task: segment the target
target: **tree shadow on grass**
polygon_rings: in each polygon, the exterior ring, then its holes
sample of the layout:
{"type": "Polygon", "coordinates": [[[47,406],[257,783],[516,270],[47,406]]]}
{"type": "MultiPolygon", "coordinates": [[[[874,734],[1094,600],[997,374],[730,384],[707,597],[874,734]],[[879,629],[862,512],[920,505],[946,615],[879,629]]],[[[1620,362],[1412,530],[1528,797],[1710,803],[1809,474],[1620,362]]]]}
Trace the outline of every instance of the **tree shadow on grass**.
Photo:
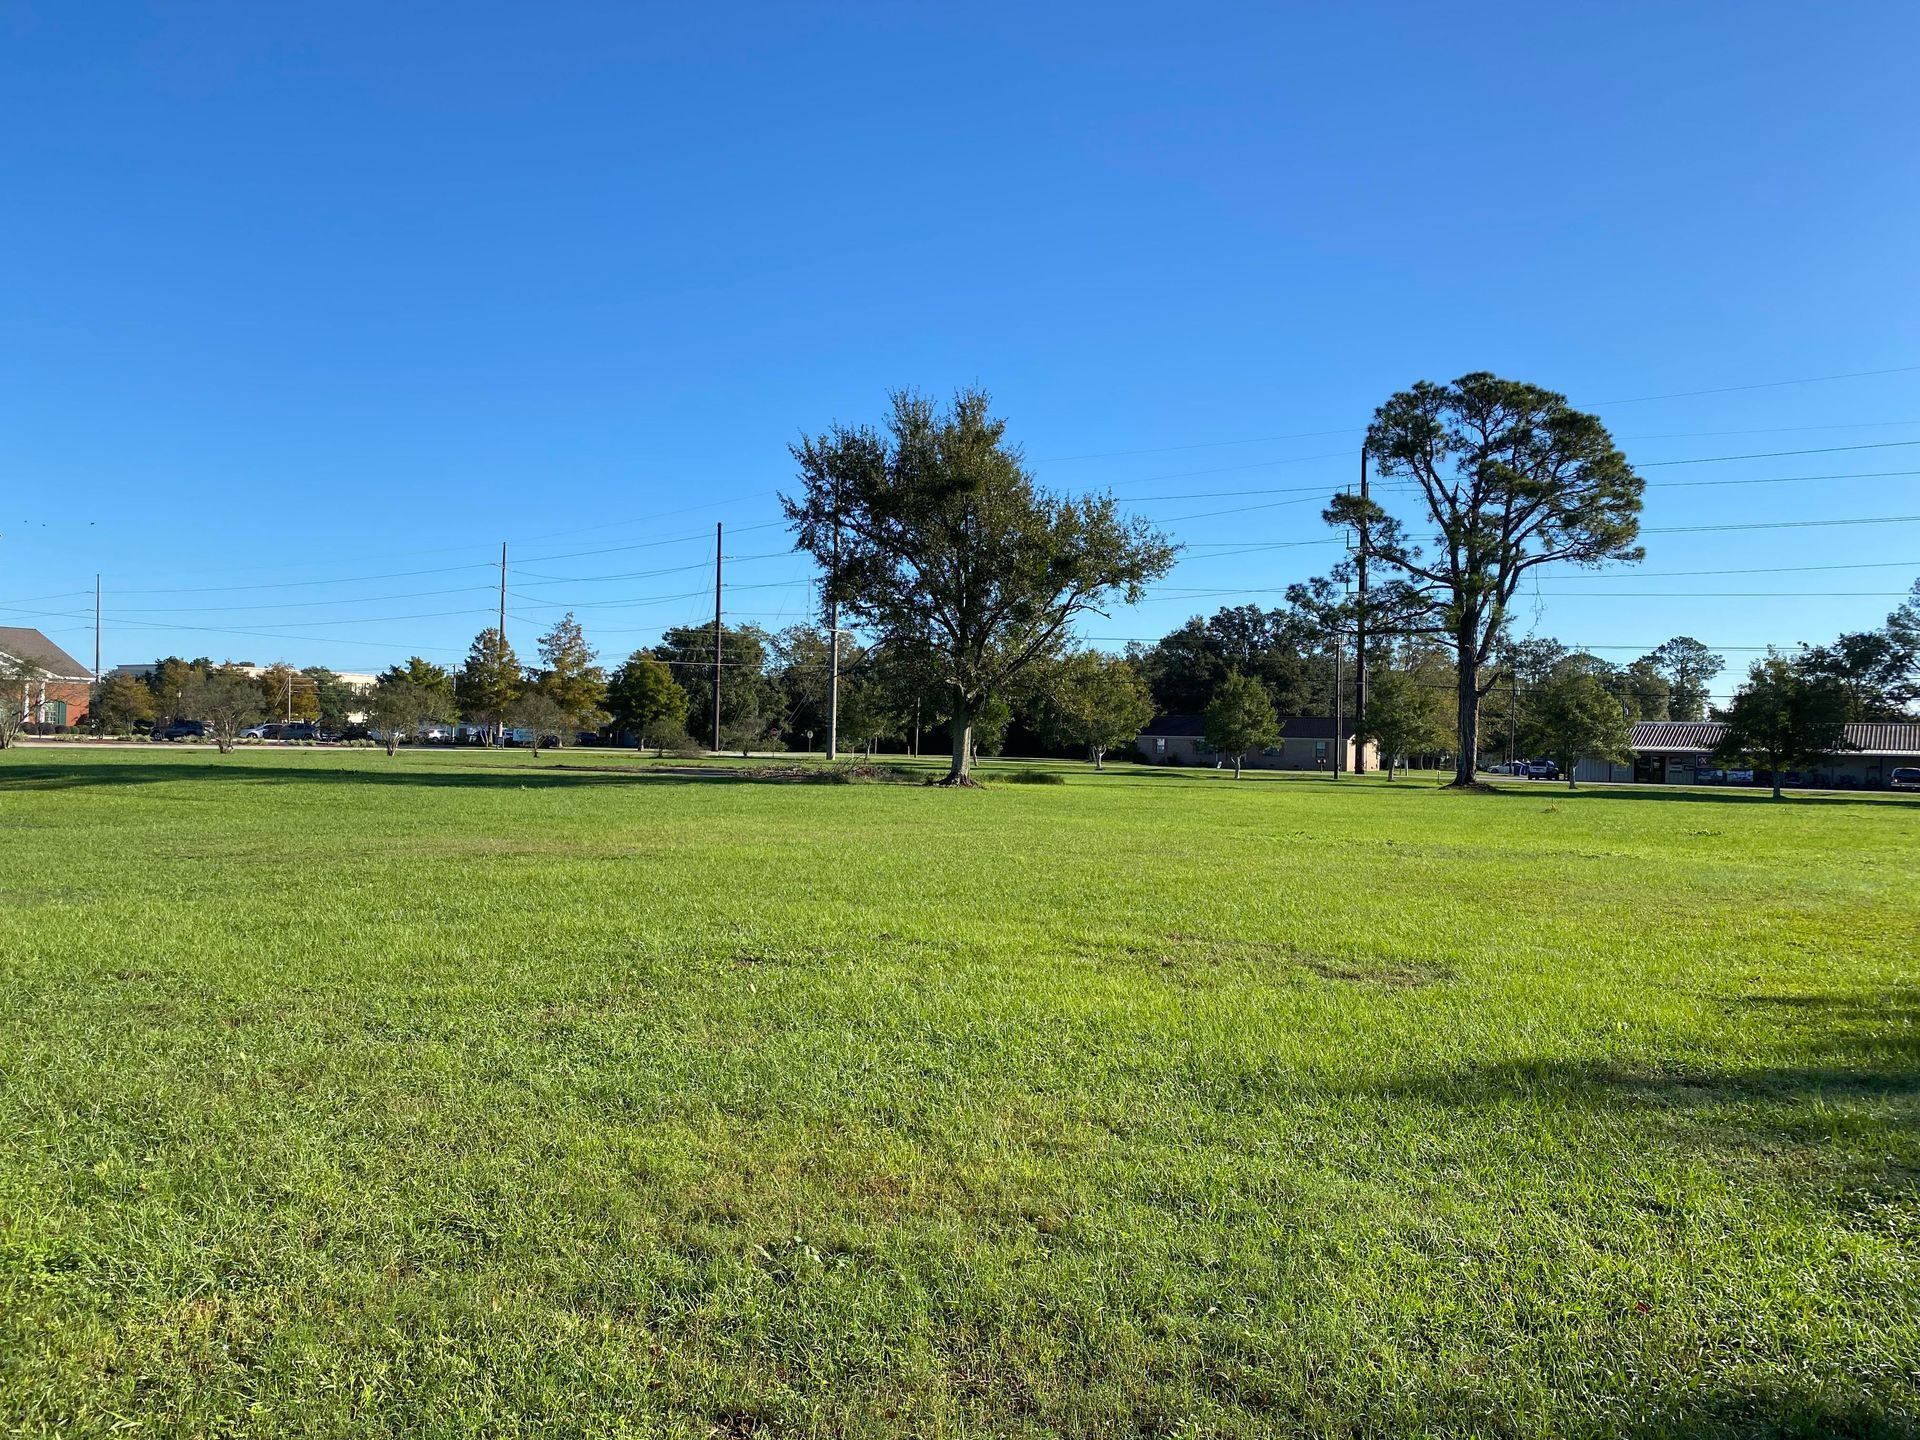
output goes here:
{"type": "Polygon", "coordinates": [[[22,764],[0,763],[0,791],[59,790],[186,782],[274,785],[391,786],[469,789],[509,789],[602,786],[647,782],[659,785],[729,783],[797,783],[761,780],[749,774],[716,767],[711,770],[601,767],[591,770],[529,765],[511,767],[415,768],[353,768],[312,765],[274,766],[206,759],[202,761],[80,764],[72,765],[36,761],[22,764]]]}
{"type": "Polygon", "coordinates": [[[1676,1110],[1758,1107],[1757,1113],[1830,1101],[1884,1100],[1896,1102],[1888,1123],[1895,1128],[1920,1129],[1920,1087],[1920,986],[1900,986],[1873,992],[1831,995],[1796,993],[1724,996],[1729,1011],[1772,1009],[1791,1013],[1794,1026],[1779,1039],[1777,1062],[1720,1066],[1697,1062],[1642,1066],[1595,1060],[1508,1060],[1387,1079],[1371,1093],[1454,1104],[1499,1103],[1557,1093],[1575,1103],[1638,1105],[1676,1110]]]}
{"type": "Polygon", "coordinates": [[[1553,793],[1573,799],[1719,805],[1778,805],[1781,809],[1811,806],[1870,806],[1903,809],[1920,809],[1920,799],[1884,792],[1869,791],[1856,794],[1823,792],[1810,794],[1790,791],[1777,803],[1766,789],[1712,791],[1672,789],[1656,785],[1581,788],[1570,791],[1563,785],[1543,784],[1538,791],[1514,786],[1495,786],[1496,793],[1514,795],[1553,793]]]}

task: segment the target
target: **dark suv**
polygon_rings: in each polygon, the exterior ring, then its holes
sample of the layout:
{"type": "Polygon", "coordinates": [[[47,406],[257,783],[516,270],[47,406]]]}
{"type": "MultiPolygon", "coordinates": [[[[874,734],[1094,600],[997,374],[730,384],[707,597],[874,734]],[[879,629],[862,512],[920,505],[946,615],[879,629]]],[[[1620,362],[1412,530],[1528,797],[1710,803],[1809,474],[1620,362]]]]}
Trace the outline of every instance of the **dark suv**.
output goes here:
{"type": "Polygon", "coordinates": [[[172,723],[161,729],[154,732],[154,738],[164,741],[173,741],[204,738],[208,732],[204,722],[193,720],[181,720],[172,723]]]}
{"type": "Polygon", "coordinates": [[[1897,767],[1889,775],[1889,788],[1896,790],[1911,790],[1920,791],[1920,767],[1897,767]]]}

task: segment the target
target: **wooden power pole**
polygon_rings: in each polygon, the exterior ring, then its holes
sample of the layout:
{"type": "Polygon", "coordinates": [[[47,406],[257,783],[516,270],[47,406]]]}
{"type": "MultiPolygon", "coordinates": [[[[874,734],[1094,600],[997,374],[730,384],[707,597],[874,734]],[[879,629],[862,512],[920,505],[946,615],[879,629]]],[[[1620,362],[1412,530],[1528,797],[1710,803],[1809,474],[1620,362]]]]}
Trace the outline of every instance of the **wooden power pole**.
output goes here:
{"type": "MultiPolygon", "coordinates": [[[[1357,562],[1358,606],[1356,614],[1356,636],[1354,720],[1355,746],[1352,769],[1355,776],[1366,773],[1366,762],[1364,729],[1366,714],[1368,678],[1367,631],[1368,609],[1368,527],[1363,517],[1359,529],[1357,562]]],[[[1364,442],[1360,452],[1360,496],[1364,507],[1369,495],[1368,452],[1364,442]]]]}
{"type": "Polygon", "coordinates": [[[717,521],[716,526],[715,582],[715,610],[713,626],[713,641],[714,649],[712,682],[713,696],[712,725],[712,748],[716,751],[720,750],[721,736],[722,641],[722,555],[723,525],[717,521]]]}
{"type": "Polygon", "coordinates": [[[827,732],[827,759],[837,759],[838,747],[838,712],[840,669],[839,628],[839,607],[834,583],[837,578],[839,551],[839,527],[836,508],[832,544],[832,564],[829,577],[828,621],[830,633],[830,654],[827,732]]]}

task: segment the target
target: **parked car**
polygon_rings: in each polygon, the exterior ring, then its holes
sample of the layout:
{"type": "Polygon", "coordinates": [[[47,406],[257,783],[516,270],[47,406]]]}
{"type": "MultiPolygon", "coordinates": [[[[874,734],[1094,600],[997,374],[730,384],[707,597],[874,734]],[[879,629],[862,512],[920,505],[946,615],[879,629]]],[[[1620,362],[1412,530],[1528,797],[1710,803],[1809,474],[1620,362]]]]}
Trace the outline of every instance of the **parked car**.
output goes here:
{"type": "Polygon", "coordinates": [[[1528,778],[1554,780],[1560,778],[1561,773],[1557,763],[1551,760],[1532,760],[1524,763],[1523,772],[1528,778]]]}
{"type": "Polygon", "coordinates": [[[308,722],[298,722],[281,726],[278,738],[288,741],[312,741],[322,738],[316,725],[308,722]]]}
{"type": "Polygon", "coordinates": [[[1896,790],[1920,790],[1920,767],[1897,767],[1891,773],[1889,779],[1890,788],[1896,790]]]}
{"type": "Polygon", "coordinates": [[[1752,768],[1731,769],[1727,773],[1728,782],[1738,784],[1753,784],[1755,779],[1755,772],[1752,768]]]}
{"type": "Polygon", "coordinates": [[[154,732],[155,738],[165,741],[173,741],[204,738],[208,732],[205,723],[197,720],[184,720],[173,722],[154,732]]]}

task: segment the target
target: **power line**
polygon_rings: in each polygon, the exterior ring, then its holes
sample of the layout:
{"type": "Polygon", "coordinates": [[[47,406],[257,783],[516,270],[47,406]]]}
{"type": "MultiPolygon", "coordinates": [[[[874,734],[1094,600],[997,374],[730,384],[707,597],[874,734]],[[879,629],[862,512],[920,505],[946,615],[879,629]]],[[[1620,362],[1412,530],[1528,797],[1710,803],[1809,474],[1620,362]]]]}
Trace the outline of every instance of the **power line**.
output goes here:
{"type": "Polygon", "coordinates": [[[1743,522],[1705,525],[1642,528],[1641,534],[1693,533],[1784,529],[1841,527],[1868,524],[1920,523],[1920,515],[1904,515],[1765,522],[1743,522]]]}
{"type": "Polygon", "coordinates": [[[1920,365],[1907,365],[1881,369],[1735,385],[1583,403],[1605,406],[1641,403],[1660,400],[1732,393],[1906,373],[1920,371],[1920,365]]]}
{"type": "Polygon", "coordinates": [[[1727,462],[1752,459],[1771,458],[1872,449],[1920,446],[1920,440],[1873,442],[1849,445],[1693,458],[1646,462],[1641,462],[1637,468],[1656,468],[1683,465],[1727,462]]]}

